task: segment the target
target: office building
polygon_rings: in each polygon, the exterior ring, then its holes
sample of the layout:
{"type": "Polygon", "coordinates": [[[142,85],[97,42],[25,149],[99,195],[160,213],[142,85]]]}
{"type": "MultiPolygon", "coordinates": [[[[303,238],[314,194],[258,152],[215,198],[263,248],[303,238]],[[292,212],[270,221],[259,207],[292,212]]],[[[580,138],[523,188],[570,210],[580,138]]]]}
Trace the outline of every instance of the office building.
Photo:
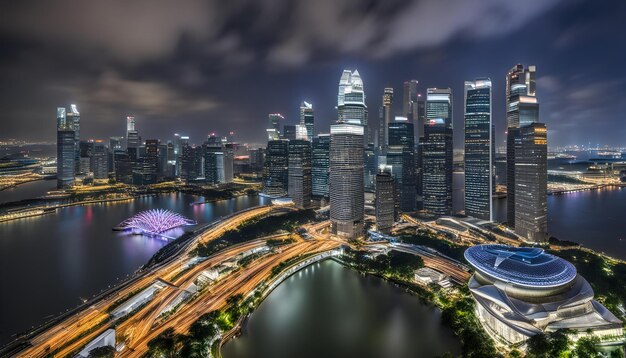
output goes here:
{"type": "Polygon", "coordinates": [[[395,215],[395,203],[394,199],[396,194],[394,179],[391,173],[382,171],[376,175],[375,211],[376,221],[376,230],[381,233],[386,234],[390,234],[394,223],[395,215]]]}
{"type": "Polygon", "coordinates": [[[303,101],[300,106],[300,124],[306,128],[306,134],[309,141],[312,141],[314,134],[314,112],[312,104],[305,101],[303,101]]]}
{"type": "Polygon", "coordinates": [[[475,270],[468,284],[475,303],[475,311],[479,321],[484,328],[495,340],[508,345],[521,343],[535,335],[564,329],[573,340],[590,335],[603,338],[609,346],[612,338],[617,343],[623,340],[623,327],[621,321],[594,298],[593,289],[570,262],[544,252],[542,248],[520,247],[513,247],[502,245],[477,245],[466,250],[464,255],[466,260],[475,270]]]}
{"type": "Polygon", "coordinates": [[[289,142],[288,146],[289,150],[288,167],[288,193],[297,208],[309,208],[311,204],[312,187],[311,160],[312,150],[310,141],[302,139],[298,139],[289,142]]]}
{"type": "Polygon", "coordinates": [[[364,148],[364,127],[359,124],[351,124],[347,122],[331,125],[330,157],[330,184],[329,182],[331,233],[348,238],[357,238],[362,236],[364,227],[364,148]]]}
{"type": "Polygon", "coordinates": [[[450,215],[452,211],[452,181],[453,157],[452,110],[452,94],[451,89],[428,88],[427,92],[426,107],[426,121],[424,129],[424,139],[420,144],[420,150],[422,173],[422,189],[423,209],[437,215],[450,215]]]}
{"type": "Polygon", "coordinates": [[[66,109],[60,106],[57,110],[57,186],[59,189],[68,188],[74,184],[76,163],[75,156],[76,153],[75,134],[72,121],[67,121],[66,113],[66,109]]]}
{"type": "Polygon", "coordinates": [[[533,123],[517,129],[518,133],[515,148],[515,208],[514,227],[517,234],[532,242],[538,242],[547,240],[547,131],[544,123],[533,123]]]}
{"type": "Polygon", "coordinates": [[[116,182],[128,184],[132,184],[133,180],[133,162],[130,156],[127,151],[121,150],[115,150],[113,154],[114,166],[114,175],[116,182]]]}
{"type": "Polygon", "coordinates": [[[84,175],[88,174],[93,171],[92,161],[93,145],[93,141],[92,140],[88,141],[79,141],[79,154],[80,158],[79,163],[80,168],[77,172],[84,175]]]}
{"type": "Polygon", "coordinates": [[[108,149],[104,141],[100,140],[97,140],[92,143],[91,168],[93,175],[94,179],[104,180],[108,179],[109,170],[108,155],[108,149]]]}
{"type": "Polygon", "coordinates": [[[518,129],[522,127],[538,121],[538,104],[536,94],[536,67],[531,65],[526,68],[521,64],[517,64],[507,73],[505,91],[507,130],[507,175],[506,179],[507,191],[507,218],[508,224],[513,228],[515,224],[516,193],[515,176],[515,148],[519,133],[518,129]]]}
{"type": "Polygon", "coordinates": [[[494,188],[494,158],[493,127],[491,105],[491,81],[487,77],[473,81],[465,81],[464,110],[464,132],[465,138],[464,142],[465,152],[464,158],[465,176],[465,215],[493,222],[493,204],[492,199],[494,188]]]}
{"type": "Polygon", "coordinates": [[[397,184],[400,198],[400,210],[406,212],[415,211],[416,207],[417,194],[416,190],[415,149],[413,124],[404,117],[397,116],[394,122],[389,123],[388,128],[388,136],[387,165],[391,165],[393,174],[397,184]]]}
{"type": "Polygon", "coordinates": [[[368,123],[368,111],[365,103],[366,99],[362,80],[358,70],[351,71],[349,70],[344,70],[340,79],[339,86],[337,107],[338,115],[338,122],[343,123],[360,125],[364,127],[364,145],[370,142],[368,123]]]}
{"type": "Polygon", "coordinates": [[[317,198],[329,198],[329,169],[330,161],[329,157],[330,153],[330,134],[321,134],[313,139],[312,146],[312,195],[317,198]]]}
{"type": "Polygon", "coordinates": [[[274,140],[278,140],[281,138],[280,125],[281,122],[284,122],[285,118],[279,113],[268,114],[268,127],[267,129],[268,141],[274,140]]]}
{"type": "Polygon", "coordinates": [[[266,153],[263,171],[263,188],[262,190],[265,195],[272,197],[280,197],[286,195],[288,191],[288,173],[289,151],[289,140],[272,140],[267,143],[266,153]]]}
{"type": "Polygon", "coordinates": [[[383,154],[386,153],[388,145],[388,131],[389,125],[393,120],[394,116],[393,111],[393,98],[394,92],[393,88],[385,88],[382,99],[382,103],[380,123],[378,140],[379,146],[378,144],[379,153],[383,154]]]}
{"type": "Polygon", "coordinates": [[[80,174],[80,121],[80,114],[77,110],[77,106],[74,104],[70,104],[70,110],[66,111],[66,121],[72,128],[74,132],[75,136],[74,142],[75,144],[75,151],[74,155],[75,165],[75,174],[80,174]]]}
{"type": "MultiPolygon", "coordinates": [[[[141,140],[138,132],[135,126],[135,116],[127,116],[127,129],[126,133],[127,143],[127,148],[139,148],[141,144],[141,140]]],[[[134,153],[137,155],[139,153],[134,153]]],[[[136,159],[138,158],[133,158],[136,159]]]]}
{"type": "Polygon", "coordinates": [[[296,138],[296,125],[287,125],[286,123],[283,127],[283,139],[291,140],[295,140],[296,138]]]}
{"type": "Polygon", "coordinates": [[[378,170],[378,157],[376,154],[377,152],[374,143],[368,143],[364,148],[364,182],[365,190],[369,192],[374,192],[375,188],[375,177],[378,170]]]}

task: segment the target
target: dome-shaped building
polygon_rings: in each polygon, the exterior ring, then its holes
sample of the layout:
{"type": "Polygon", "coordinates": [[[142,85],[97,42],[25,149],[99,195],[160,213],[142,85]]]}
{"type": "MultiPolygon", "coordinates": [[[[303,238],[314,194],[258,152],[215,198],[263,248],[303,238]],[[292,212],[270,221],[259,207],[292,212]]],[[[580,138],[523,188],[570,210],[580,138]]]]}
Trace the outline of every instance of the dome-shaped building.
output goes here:
{"type": "Polygon", "coordinates": [[[569,262],[546,252],[539,248],[512,247],[504,245],[479,245],[466,249],[464,257],[476,271],[469,281],[469,287],[476,302],[476,313],[485,329],[496,339],[508,344],[521,342],[538,333],[552,331],[565,328],[580,332],[585,332],[590,329],[600,336],[619,336],[623,335],[622,322],[597,301],[593,300],[594,294],[590,285],[582,276],[578,275],[575,267],[569,262]]]}

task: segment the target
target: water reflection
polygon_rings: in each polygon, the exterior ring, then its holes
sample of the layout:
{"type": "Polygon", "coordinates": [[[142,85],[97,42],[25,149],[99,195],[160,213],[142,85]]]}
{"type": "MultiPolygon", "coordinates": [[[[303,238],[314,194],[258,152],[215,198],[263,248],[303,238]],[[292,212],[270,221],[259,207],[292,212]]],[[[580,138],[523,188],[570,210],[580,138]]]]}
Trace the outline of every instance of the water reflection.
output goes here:
{"type": "Polygon", "coordinates": [[[361,275],[332,261],[325,261],[295,274],[275,289],[250,317],[245,334],[225,345],[222,352],[225,358],[270,357],[358,357],[362,358],[397,357],[432,357],[448,351],[455,354],[460,353],[459,344],[449,329],[441,325],[439,310],[420,303],[418,299],[398,287],[375,277],[361,275]]]}

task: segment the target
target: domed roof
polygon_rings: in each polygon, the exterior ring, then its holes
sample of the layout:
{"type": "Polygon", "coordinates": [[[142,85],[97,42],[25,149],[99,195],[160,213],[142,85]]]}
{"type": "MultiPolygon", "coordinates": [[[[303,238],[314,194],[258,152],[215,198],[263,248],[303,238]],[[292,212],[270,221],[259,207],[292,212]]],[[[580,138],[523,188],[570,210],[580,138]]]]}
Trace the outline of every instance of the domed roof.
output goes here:
{"type": "Polygon", "coordinates": [[[576,268],[569,262],[563,259],[547,253],[541,248],[515,247],[503,245],[477,245],[466,250],[464,255],[469,264],[477,270],[496,280],[531,288],[544,288],[561,286],[569,283],[575,279],[577,274],[576,268]]]}

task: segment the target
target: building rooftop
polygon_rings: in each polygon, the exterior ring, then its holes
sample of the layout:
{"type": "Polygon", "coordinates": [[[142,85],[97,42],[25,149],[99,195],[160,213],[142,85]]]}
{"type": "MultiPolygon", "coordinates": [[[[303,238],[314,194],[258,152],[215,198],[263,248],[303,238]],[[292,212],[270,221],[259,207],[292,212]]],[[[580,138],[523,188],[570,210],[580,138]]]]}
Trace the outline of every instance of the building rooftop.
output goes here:
{"type": "Polygon", "coordinates": [[[546,288],[562,286],[572,282],[577,276],[576,268],[569,262],[553,255],[545,253],[544,249],[536,248],[513,247],[504,245],[477,245],[466,250],[464,255],[469,264],[478,271],[496,280],[531,288],[546,288]]]}

